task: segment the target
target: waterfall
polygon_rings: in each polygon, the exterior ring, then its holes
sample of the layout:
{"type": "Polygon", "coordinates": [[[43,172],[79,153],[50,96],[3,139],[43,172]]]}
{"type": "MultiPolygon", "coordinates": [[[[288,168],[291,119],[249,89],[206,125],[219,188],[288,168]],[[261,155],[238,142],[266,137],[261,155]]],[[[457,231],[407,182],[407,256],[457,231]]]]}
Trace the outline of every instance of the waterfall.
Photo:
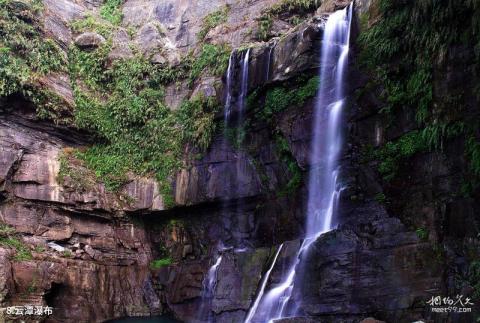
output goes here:
{"type": "Polygon", "coordinates": [[[261,285],[258,295],[253,305],[250,309],[245,320],[246,323],[251,321],[253,317],[264,294],[265,288],[269,279],[271,273],[276,263],[276,261],[283,247],[283,244],[281,244],[278,249],[270,267],[264,276],[261,285]]]}
{"type": "Polygon", "coordinates": [[[238,78],[236,74],[236,69],[238,52],[232,51],[229,59],[229,63],[226,75],[226,97],[224,111],[224,120],[225,126],[231,125],[232,121],[236,121],[235,127],[243,124],[244,111],[246,107],[245,101],[248,91],[249,66],[250,54],[251,49],[249,48],[244,53],[240,53],[240,76],[239,74],[240,82],[240,92],[235,96],[235,82],[238,78]],[[235,116],[231,116],[233,112],[235,116]]]}
{"type": "MultiPolygon", "coordinates": [[[[306,235],[296,256],[289,270],[285,273],[281,283],[274,287],[265,294],[259,293],[245,321],[246,323],[255,322],[262,323],[285,317],[295,315],[299,304],[295,304],[291,297],[302,254],[307,252],[312,243],[322,234],[333,229],[335,222],[334,216],[338,207],[338,201],[342,189],[337,181],[339,172],[338,161],[342,146],[341,123],[341,116],[345,101],[344,79],[349,51],[350,34],[353,4],[350,4],[347,8],[337,11],[330,15],[325,25],[322,42],[320,76],[320,86],[316,100],[310,161],[311,167],[309,172],[307,212],[306,235]]],[[[272,263],[272,269],[276,264],[272,263]]]]}
{"type": "Polygon", "coordinates": [[[226,86],[227,92],[225,105],[224,112],[224,118],[225,124],[229,118],[230,114],[231,107],[232,93],[232,86],[233,68],[234,56],[234,52],[232,51],[229,58],[229,63],[226,76],[226,86]]]}
{"type": "Polygon", "coordinates": [[[198,316],[199,322],[205,320],[210,323],[215,322],[211,308],[213,299],[215,295],[215,290],[217,283],[217,279],[218,267],[220,266],[222,259],[222,255],[217,252],[214,257],[214,263],[209,269],[206,275],[203,280],[203,288],[201,298],[201,302],[200,306],[198,310],[198,316]]]}
{"type": "Polygon", "coordinates": [[[214,263],[210,268],[206,277],[205,277],[203,285],[204,287],[203,291],[204,295],[202,296],[209,298],[213,297],[217,281],[217,274],[218,268],[222,260],[222,256],[221,255],[217,255],[214,263]]]}
{"type": "MultiPolygon", "coordinates": [[[[224,111],[224,122],[225,126],[224,141],[226,143],[227,133],[227,126],[240,126],[244,121],[244,113],[246,106],[245,101],[248,91],[249,66],[250,48],[246,52],[241,54],[240,92],[236,97],[234,93],[234,88],[236,77],[235,71],[237,52],[233,51],[230,56],[229,63],[226,75],[226,97],[224,111]]],[[[213,265],[209,269],[206,276],[203,281],[202,299],[198,313],[199,319],[207,318],[207,322],[215,322],[215,318],[211,308],[212,302],[215,296],[215,291],[218,279],[217,278],[218,269],[222,261],[222,256],[224,252],[231,249],[236,250],[232,247],[225,247],[221,240],[214,255],[213,265]]],[[[241,166],[238,157],[235,164],[236,170],[235,177],[231,185],[235,189],[227,196],[227,200],[231,197],[237,195],[239,179],[238,175],[241,170],[241,166]]],[[[225,212],[227,207],[224,204],[225,212]]],[[[243,251],[241,248],[239,252],[243,251]]]]}
{"type": "Polygon", "coordinates": [[[249,66],[249,60],[251,48],[248,48],[242,60],[241,65],[242,65],[241,72],[241,86],[240,90],[241,90],[238,100],[239,101],[238,106],[238,125],[242,124],[244,120],[244,114],[246,106],[245,101],[248,91],[249,66]]]}
{"type": "Polygon", "coordinates": [[[265,82],[269,81],[270,77],[271,62],[272,58],[272,54],[276,45],[276,43],[272,43],[274,44],[271,44],[268,50],[268,52],[266,68],[265,82]]]}

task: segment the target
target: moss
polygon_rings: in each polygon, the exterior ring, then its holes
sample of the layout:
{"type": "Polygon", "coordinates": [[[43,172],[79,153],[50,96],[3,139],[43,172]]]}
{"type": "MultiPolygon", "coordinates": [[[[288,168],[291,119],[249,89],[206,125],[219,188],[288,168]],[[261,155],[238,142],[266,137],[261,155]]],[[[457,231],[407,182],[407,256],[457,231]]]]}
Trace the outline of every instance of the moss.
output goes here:
{"type": "Polygon", "coordinates": [[[228,17],[228,14],[230,10],[230,6],[226,5],[225,6],[211,13],[204,17],[202,22],[202,26],[197,36],[199,40],[203,40],[210,30],[221,24],[226,22],[228,17]]]}
{"type": "Polygon", "coordinates": [[[417,228],[415,232],[420,240],[424,241],[428,240],[429,233],[428,230],[422,227],[423,228],[417,228]]]}
{"type": "Polygon", "coordinates": [[[385,194],[383,193],[377,193],[374,197],[374,199],[378,202],[383,204],[387,202],[387,199],[385,194]]]}
{"type": "MultiPolygon", "coordinates": [[[[308,79],[300,78],[296,80],[291,84],[280,85],[267,90],[264,99],[263,105],[259,112],[261,118],[268,121],[271,120],[274,115],[290,107],[301,107],[310,98],[314,97],[318,89],[319,81],[318,75],[308,79]]],[[[250,107],[257,104],[258,98],[260,97],[259,92],[255,92],[250,96],[248,97],[247,102],[250,107]]]]}
{"type": "Polygon", "coordinates": [[[283,187],[278,190],[278,196],[282,197],[294,194],[300,186],[302,181],[303,175],[301,170],[297,163],[297,162],[290,150],[288,142],[279,132],[275,135],[276,149],[281,161],[286,164],[287,171],[289,176],[288,182],[283,187]]]}
{"type": "Polygon", "coordinates": [[[150,263],[150,268],[153,270],[159,269],[163,267],[171,265],[173,262],[172,258],[168,257],[166,258],[165,258],[154,260],[150,263]]]}

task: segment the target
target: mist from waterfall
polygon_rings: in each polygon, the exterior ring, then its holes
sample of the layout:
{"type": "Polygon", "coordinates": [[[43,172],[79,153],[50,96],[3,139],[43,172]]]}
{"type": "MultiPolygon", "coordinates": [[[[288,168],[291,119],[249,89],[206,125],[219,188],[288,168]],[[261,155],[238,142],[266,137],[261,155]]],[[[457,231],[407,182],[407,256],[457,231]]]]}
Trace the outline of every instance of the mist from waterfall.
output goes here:
{"type": "MultiPolygon", "coordinates": [[[[280,283],[274,286],[265,294],[263,283],[255,301],[248,314],[245,323],[253,322],[258,323],[270,322],[275,319],[292,316],[296,314],[299,305],[291,298],[302,254],[306,253],[311,245],[320,235],[333,229],[340,194],[342,189],[338,182],[340,153],[342,148],[342,113],[345,103],[345,94],[344,79],[348,63],[351,24],[353,9],[353,3],[346,8],[335,12],[330,15],[325,25],[322,42],[320,76],[320,85],[316,100],[310,161],[311,168],[309,172],[307,210],[306,217],[306,235],[293,262],[280,283]]],[[[268,280],[279,254],[277,254],[273,263],[264,280],[268,280]]]]}

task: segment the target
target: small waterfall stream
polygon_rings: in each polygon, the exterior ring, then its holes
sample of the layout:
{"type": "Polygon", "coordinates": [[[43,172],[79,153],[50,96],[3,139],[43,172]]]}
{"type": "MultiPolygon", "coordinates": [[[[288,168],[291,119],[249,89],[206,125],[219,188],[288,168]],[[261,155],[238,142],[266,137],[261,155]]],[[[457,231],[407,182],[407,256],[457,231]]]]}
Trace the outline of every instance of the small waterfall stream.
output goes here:
{"type": "Polygon", "coordinates": [[[265,82],[269,81],[270,79],[270,73],[271,67],[272,55],[276,45],[276,42],[273,43],[269,45],[267,60],[266,65],[265,82]]]}
{"type": "MultiPolygon", "coordinates": [[[[232,52],[229,59],[229,63],[226,76],[226,98],[224,110],[224,121],[225,127],[224,140],[226,143],[227,137],[227,126],[241,126],[244,121],[244,114],[246,106],[245,101],[248,90],[249,67],[250,47],[241,56],[240,64],[241,68],[240,75],[241,81],[239,94],[235,97],[234,92],[234,87],[236,78],[235,71],[237,52],[232,52]]],[[[230,250],[234,250],[234,252],[242,252],[242,249],[233,249],[233,247],[225,247],[221,240],[213,257],[213,264],[209,269],[203,283],[202,300],[199,312],[199,318],[211,323],[215,322],[215,318],[211,309],[213,300],[215,296],[215,291],[218,279],[218,270],[223,258],[223,252],[230,250]]],[[[235,164],[236,169],[235,176],[232,183],[228,183],[235,189],[229,194],[232,196],[237,196],[238,184],[238,175],[242,167],[239,156],[235,164]]]]}
{"type": "Polygon", "coordinates": [[[342,111],[345,103],[344,79],[349,51],[350,34],[353,5],[351,4],[346,8],[330,15],[325,25],[322,43],[320,77],[320,87],[317,95],[313,128],[312,153],[310,158],[311,168],[309,172],[306,235],[290,268],[284,275],[281,283],[264,293],[265,286],[275,265],[280,248],[270,268],[266,273],[259,292],[247,316],[245,323],[253,322],[258,323],[270,322],[274,319],[292,316],[296,314],[298,306],[291,298],[302,254],[306,253],[311,245],[320,235],[333,229],[335,222],[335,214],[338,207],[338,201],[342,189],[337,181],[339,172],[338,161],[342,147],[341,120],[342,111]]]}
{"type": "Polygon", "coordinates": [[[278,257],[283,247],[283,244],[281,244],[278,249],[273,260],[271,265],[267,272],[265,274],[262,280],[260,289],[257,298],[256,298],[254,303],[250,309],[245,320],[245,322],[250,322],[255,314],[262,298],[264,294],[266,285],[267,285],[271,273],[276,263],[278,257]]]}
{"type": "Polygon", "coordinates": [[[204,288],[203,293],[204,293],[203,297],[207,297],[209,298],[213,297],[215,289],[217,282],[217,274],[218,268],[222,260],[222,255],[216,255],[216,258],[214,263],[210,268],[204,280],[204,285],[203,283],[204,288]]]}

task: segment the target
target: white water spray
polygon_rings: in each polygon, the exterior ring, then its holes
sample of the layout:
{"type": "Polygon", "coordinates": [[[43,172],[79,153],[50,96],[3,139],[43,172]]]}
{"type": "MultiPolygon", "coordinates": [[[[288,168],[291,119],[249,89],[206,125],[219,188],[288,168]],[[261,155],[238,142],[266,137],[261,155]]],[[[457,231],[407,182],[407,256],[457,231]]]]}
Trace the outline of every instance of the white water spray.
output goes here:
{"type": "Polygon", "coordinates": [[[349,50],[351,24],[353,4],[346,8],[330,15],[325,26],[322,43],[320,77],[320,86],[317,97],[313,128],[312,153],[310,161],[311,167],[309,174],[306,236],[293,263],[280,284],[270,290],[267,294],[259,293],[245,321],[247,323],[253,322],[258,323],[270,322],[276,319],[294,315],[298,307],[291,298],[297,272],[301,259],[301,255],[307,251],[311,245],[320,235],[333,229],[335,216],[341,191],[337,181],[339,172],[338,161],[342,147],[341,124],[341,118],[345,101],[344,80],[349,50]]]}

